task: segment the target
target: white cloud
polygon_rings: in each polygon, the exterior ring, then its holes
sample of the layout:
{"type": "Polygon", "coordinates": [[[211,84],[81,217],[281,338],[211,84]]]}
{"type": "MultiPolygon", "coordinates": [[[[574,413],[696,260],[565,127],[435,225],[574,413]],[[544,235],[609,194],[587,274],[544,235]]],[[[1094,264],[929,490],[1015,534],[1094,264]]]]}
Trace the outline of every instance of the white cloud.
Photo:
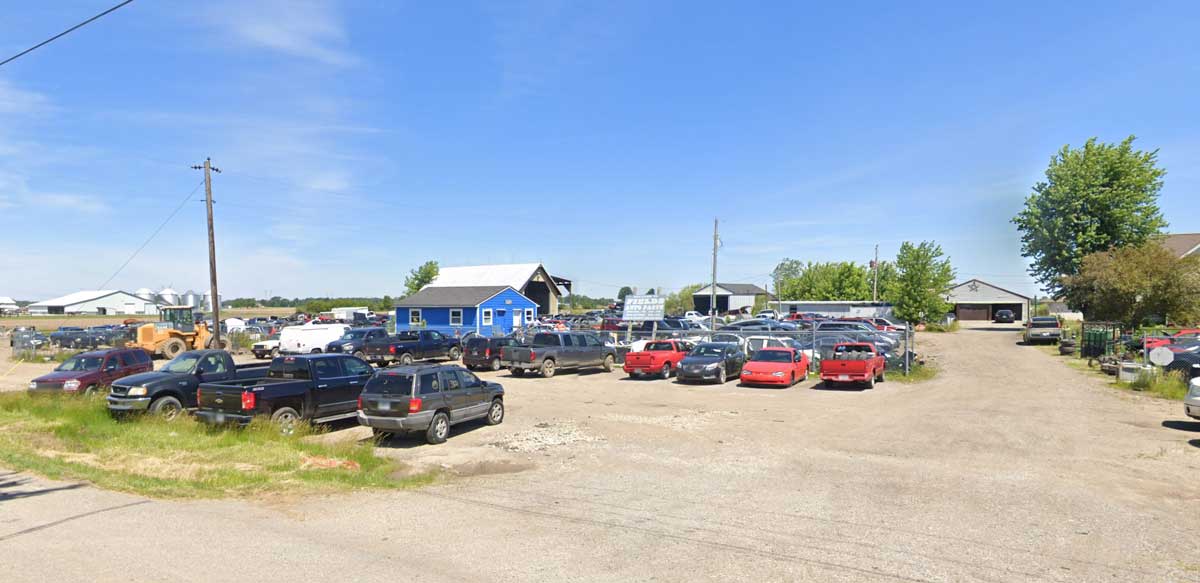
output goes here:
{"type": "Polygon", "coordinates": [[[108,213],[111,209],[108,204],[95,195],[41,191],[31,188],[25,176],[0,169],[0,208],[17,209],[49,208],[87,214],[108,213]]]}
{"type": "Polygon", "coordinates": [[[268,49],[284,54],[341,67],[355,65],[360,60],[345,48],[347,36],[344,25],[332,2],[317,0],[261,0],[228,2],[217,5],[206,5],[203,9],[204,18],[217,30],[229,35],[240,44],[268,49]]]}
{"type": "Polygon", "coordinates": [[[18,88],[4,79],[0,79],[0,114],[23,115],[41,113],[52,109],[48,98],[39,93],[18,88]]]}

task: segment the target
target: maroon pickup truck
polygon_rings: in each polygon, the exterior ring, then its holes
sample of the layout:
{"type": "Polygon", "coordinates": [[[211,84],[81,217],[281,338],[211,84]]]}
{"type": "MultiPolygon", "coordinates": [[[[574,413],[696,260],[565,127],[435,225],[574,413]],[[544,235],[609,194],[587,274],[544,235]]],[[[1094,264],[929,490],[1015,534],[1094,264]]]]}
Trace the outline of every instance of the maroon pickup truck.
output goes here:
{"type": "Polygon", "coordinates": [[[678,370],[680,362],[691,350],[694,346],[688,342],[677,340],[650,341],[642,351],[628,353],[625,358],[623,369],[630,377],[638,377],[644,374],[657,375],[664,379],[669,378],[673,372],[678,370]]]}
{"type": "Polygon", "coordinates": [[[844,383],[865,383],[868,388],[874,388],[875,383],[885,381],[886,359],[877,352],[875,346],[869,343],[842,343],[834,346],[831,356],[820,361],[820,379],[829,387],[844,383]]]}
{"type": "Polygon", "coordinates": [[[82,393],[91,394],[104,387],[108,387],[112,382],[125,376],[152,371],[153,367],[149,353],[139,348],[116,348],[76,354],[60,364],[53,372],[33,379],[29,385],[29,393],[82,393]]]}

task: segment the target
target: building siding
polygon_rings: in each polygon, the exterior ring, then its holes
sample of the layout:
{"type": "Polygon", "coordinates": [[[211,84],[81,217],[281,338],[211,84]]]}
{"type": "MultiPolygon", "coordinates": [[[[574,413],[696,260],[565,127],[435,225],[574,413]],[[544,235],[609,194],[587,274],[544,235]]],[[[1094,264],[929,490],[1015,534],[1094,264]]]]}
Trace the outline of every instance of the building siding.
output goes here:
{"type": "Polygon", "coordinates": [[[396,308],[395,317],[397,331],[420,329],[435,330],[451,336],[460,337],[469,332],[479,332],[482,336],[504,335],[509,334],[514,330],[513,310],[518,310],[521,314],[520,325],[525,326],[529,324],[524,318],[524,309],[534,309],[534,319],[538,316],[538,305],[510,288],[493,297],[485,301],[479,306],[464,306],[460,308],[436,307],[414,308],[406,307],[396,308]],[[409,309],[420,309],[425,326],[410,326],[409,321],[409,309]],[[463,321],[461,326],[451,326],[450,321],[450,313],[451,309],[462,309],[463,321]],[[493,318],[491,326],[484,326],[481,320],[477,323],[484,309],[492,309],[493,318]],[[500,310],[504,310],[503,318],[499,315],[500,310]]]}

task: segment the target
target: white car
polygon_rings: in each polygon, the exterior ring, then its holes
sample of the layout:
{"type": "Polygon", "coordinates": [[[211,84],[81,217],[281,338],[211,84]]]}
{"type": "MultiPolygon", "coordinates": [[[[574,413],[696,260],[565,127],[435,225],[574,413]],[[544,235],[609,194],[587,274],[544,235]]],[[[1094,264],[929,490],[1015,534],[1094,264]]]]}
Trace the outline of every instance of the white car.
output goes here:
{"type": "Polygon", "coordinates": [[[769,319],[774,320],[778,320],[779,316],[777,311],[772,309],[768,309],[766,310],[762,310],[755,315],[755,318],[769,319]]]}
{"type": "Polygon", "coordinates": [[[285,328],[281,331],[279,349],[281,354],[298,354],[319,353],[323,352],[328,344],[340,339],[351,326],[344,324],[318,324],[311,323],[300,326],[293,326],[285,328]]]}
{"type": "Polygon", "coordinates": [[[703,322],[708,320],[708,317],[701,314],[697,311],[688,311],[684,314],[683,318],[690,321],[697,322],[703,322]]]}
{"type": "Polygon", "coordinates": [[[1185,399],[1185,413],[1190,417],[1196,419],[1200,419],[1200,377],[1190,380],[1189,391],[1185,399]]]}
{"type": "Polygon", "coordinates": [[[279,356],[280,352],[279,348],[280,344],[280,334],[276,334],[267,338],[252,345],[251,350],[257,359],[264,359],[273,358],[279,356]]]}

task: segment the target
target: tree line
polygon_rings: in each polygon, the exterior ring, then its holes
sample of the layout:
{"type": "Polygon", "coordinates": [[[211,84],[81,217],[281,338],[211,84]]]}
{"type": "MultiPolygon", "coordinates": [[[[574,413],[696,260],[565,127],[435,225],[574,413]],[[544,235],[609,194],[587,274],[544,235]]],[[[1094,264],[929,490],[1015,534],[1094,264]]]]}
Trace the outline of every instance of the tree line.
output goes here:
{"type": "Polygon", "coordinates": [[[295,308],[297,312],[312,314],[330,311],[335,308],[365,306],[377,313],[390,313],[394,308],[397,301],[414,294],[434,280],[440,271],[438,262],[430,260],[412,269],[406,277],[404,293],[397,298],[387,295],[380,297],[352,297],[342,298],[320,297],[296,298],[291,299],[275,296],[269,299],[237,298],[224,303],[231,308],[245,308],[249,309],[262,307],[281,308],[295,308]]]}

